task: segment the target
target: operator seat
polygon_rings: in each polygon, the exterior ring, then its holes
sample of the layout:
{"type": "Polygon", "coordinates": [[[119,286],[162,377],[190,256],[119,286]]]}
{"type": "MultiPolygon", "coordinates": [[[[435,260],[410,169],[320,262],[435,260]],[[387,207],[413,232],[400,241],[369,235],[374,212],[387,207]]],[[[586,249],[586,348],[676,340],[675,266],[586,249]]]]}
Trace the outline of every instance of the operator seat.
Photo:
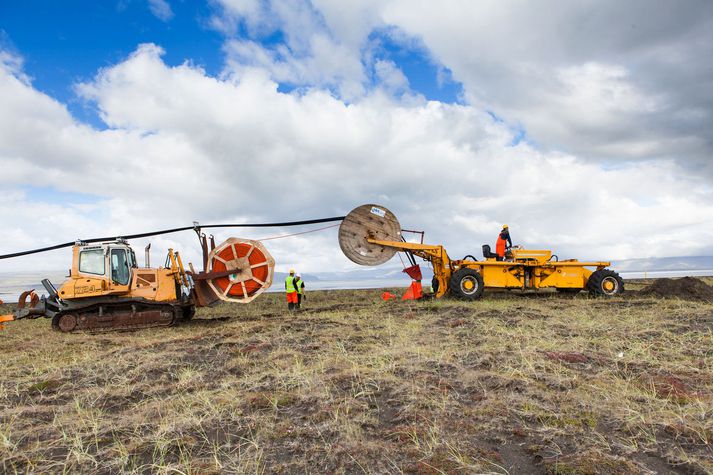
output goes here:
{"type": "Polygon", "coordinates": [[[491,252],[491,248],[490,245],[486,244],[482,246],[483,255],[486,259],[490,258],[494,258],[499,261],[503,260],[502,259],[498,254],[494,253],[491,252]]]}

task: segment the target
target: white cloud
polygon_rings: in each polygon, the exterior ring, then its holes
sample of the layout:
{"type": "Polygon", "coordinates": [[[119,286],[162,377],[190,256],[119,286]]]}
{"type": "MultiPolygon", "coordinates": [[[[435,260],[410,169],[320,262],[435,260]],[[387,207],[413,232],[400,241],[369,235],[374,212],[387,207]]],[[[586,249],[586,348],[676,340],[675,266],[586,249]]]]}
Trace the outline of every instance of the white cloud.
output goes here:
{"type": "Polygon", "coordinates": [[[399,68],[391,61],[377,60],[374,66],[375,73],[379,84],[392,94],[398,94],[403,92],[408,89],[409,83],[407,78],[399,68]]]}
{"type": "MultiPolygon", "coordinates": [[[[370,78],[372,72],[378,77],[384,74],[385,64],[373,58],[368,37],[378,20],[373,2],[332,4],[328,2],[312,2],[297,0],[274,0],[258,3],[240,0],[220,0],[215,3],[220,5],[219,13],[212,17],[211,25],[228,36],[225,48],[227,55],[225,74],[241,75],[246,69],[260,68],[268,72],[275,81],[293,86],[327,88],[342,99],[353,101],[362,97],[371,89],[370,78]],[[282,41],[263,45],[260,41],[278,33],[282,36],[282,41]],[[249,37],[237,36],[238,25],[243,25],[249,37]]],[[[395,64],[391,63],[390,81],[395,80],[400,72],[395,64]]]]}
{"type": "Polygon", "coordinates": [[[22,57],[0,49],[0,66],[7,71],[15,76],[19,80],[24,83],[29,83],[30,81],[29,77],[24,74],[23,69],[24,62],[22,57]]]}
{"type": "Polygon", "coordinates": [[[655,99],[644,95],[628,82],[629,73],[625,68],[618,66],[612,66],[596,63],[586,63],[579,66],[557,69],[557,77],[564,89],[564,96],[567,107],[584,106],[588,111],[595,110],[595,115],[605,115],[602,119],[612,119],[613,113],[638,112],[655,112],[658,108],[655,99]]]}
{"type": "Polygon", "coordinates": [[[311,53],[308,57],[297,56],[285,46],[272,50],[252,41],[231,40],[224,46],[228,57],[225,74],[240,77],[247,72],[257,69],[267,72],[273,80],[290,85],[329,88],[339,92],[340,96],[351,99],[361,97],[365,91],[363,84],[365,80],[361,63],[340,45],[332,43],[326,35],[316,34],[309,39],[311,53]]]}
{"type": "MultiPolygon", "coordinates": [[[[676,163],[668,159],[606,167],[566,154],[537,150],[528,145],[509,146],[513,136],[507,124],[497,123],[478,107],[413,100],[398,102],[379,88],[349,105],[318,88],[284,95],[259,65],[238,76],[212,77],[192,65],[167,66],[161,59],[162,48],[143,44],[128,59],[100,71],[94,79],[76,88],[83,98],[94,102],[110,129],[98,131],[75,120],[63,105],[36,90],[16,67],[0,66],[0,170],[0,189],[8,198],[0,209],[0,219],[9,231],[0,244],[0,253],[85,237],[126,234],[202,222],[295,220],[343,214],[363,203],[378,202],[393,210],[406,228],[425,229],[428,242],[443,243],[453,257],[479,253],[481,244],[493,241],[501,223],[508,222],[516,242],[536,247],[552,247],[561,257],[608,258],[713,253],[713,197],[709,186],[692,182],[676,163]],[[27,184],[96,195],[104,198],[92,205],[77,206],[63,203],[40,203],[16,187],[27,184]]],[[[278,260],[279,270],[295,265],[306,272],[355,268],[340,252],[334,231],[266,242],[278,260]]],[[[2,262],[2,270],[67,266],[68,254],[57,251],[50,255],[2,262]]],[[[155,255],[170,244],[196,263],[199,259],[194,235],[187,233],[153,239],[155,255]]],[[[218,236],[264,237],[288,230],[221,230],[218,236]]]]}
{"type": "Polygon", "coordinates": [[[456,80],[463,81],[469,103],[492,110],[509,122],[521,123],[541,148],[563,150],[585,157],[607,160],[669,158],[705,169],[708,177],[713,176],[709,158],[713,141],[713,82],[713,65],[700,59],[713,55],[713,3],[685,4],[672,1],[658,2],[632,1],[625,4],[613,1],[563,3],[556,1],[417,2],[394,0],[381,4],[380,19],[411,35],[421,38],[437,61],[451,69],[456,80]]]}
{"type": "MultiPolygon", "coordinates": [[[[245,22],[255,41],[276,30],[285,34],[284,51],[279,44],[270,46],[263,66],[277,81],[295,83],[299,86],[330,87],[350,102],[371,90],[367,79],[376,76],[369,35],[385,32],[424,46],[437,68],[448,68],[465,89],[464,99],[475,107],[491,110],[513,127],[526,129],[529,138],[542,149],[565,151],[583,158],[604,161],[674,159],[710,179],[713,175],[710,156],[713,151],[713,63],[700,60],[713,55],[713,4],[703,2],[681,5],[674,1],[659,2],[654,6],[644,0],[622,3],[612,0],[563,4],[557,1],[529,2],[523,0],[470,2],[461,0],[434,2],[406,0],[363,1],[359,0],[275,0],[259,3],[224,0],[216,3],[224,6],[215,18],[223,22],[245,22]],[[310,37],[315,34],[323,36],[328,51],[334,51],[341,60],[338,66],[330,62],[330,55],[320,60],[310,37]]],[[[244,55],[236,55],[229,64],[234,69],[256,64],[244,55]]]]}
{"type": "Polygon", "coordinates": [[[174,14],[169,3],[165,0],[148,0],[150,10],[152,14],[162,21],[167,22],[173,18],[174,14]]]}

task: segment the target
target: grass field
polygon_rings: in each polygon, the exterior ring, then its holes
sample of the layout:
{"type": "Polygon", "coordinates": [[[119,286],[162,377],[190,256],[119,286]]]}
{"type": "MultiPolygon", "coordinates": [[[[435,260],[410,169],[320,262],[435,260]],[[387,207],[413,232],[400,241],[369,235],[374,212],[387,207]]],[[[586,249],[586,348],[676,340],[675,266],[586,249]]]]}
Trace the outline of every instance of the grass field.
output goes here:
{"type": "Polygon", "coordinates": [[[48,319],[12,322],[0,333],[0,472],[11,473],[316,473],[713,473],[713,304],[638,297],[635,292],[612,300],[488,292],[482,301],[381,302],[378,290],[312,292],[302,312],[288,315],[281,294],[266,294],[250,305],[201,309],[193,321],[176,327],[107,334],[62,334],[51,331],[48,319]]]}

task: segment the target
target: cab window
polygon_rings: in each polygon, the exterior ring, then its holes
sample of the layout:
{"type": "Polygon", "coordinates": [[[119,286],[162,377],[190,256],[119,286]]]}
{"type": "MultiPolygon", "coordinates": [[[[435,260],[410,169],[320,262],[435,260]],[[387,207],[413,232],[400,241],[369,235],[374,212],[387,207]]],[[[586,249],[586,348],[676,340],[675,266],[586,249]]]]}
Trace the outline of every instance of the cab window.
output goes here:
{"type": "Polygon", "coordinates": [[[105,274],[105,263],[103,250],[99,249],[82,251],[81,251],[79,259],[79,272],[92,274],[103,275],[105,274]]]}
{"type": "Polygon", "coordinates": [[[112,281],[121,285],[127,285],[129,282],[129,266],[125,249],[111,249],[111,261],[112,281]]]}
{"type": "Polygon", "coordinates": [[[129,249],[129,255],[128,253],[129,263],[129,267],[134,268],[138,267],[137,266],[135,253],[134,253],[133,249],[129,249]]]}

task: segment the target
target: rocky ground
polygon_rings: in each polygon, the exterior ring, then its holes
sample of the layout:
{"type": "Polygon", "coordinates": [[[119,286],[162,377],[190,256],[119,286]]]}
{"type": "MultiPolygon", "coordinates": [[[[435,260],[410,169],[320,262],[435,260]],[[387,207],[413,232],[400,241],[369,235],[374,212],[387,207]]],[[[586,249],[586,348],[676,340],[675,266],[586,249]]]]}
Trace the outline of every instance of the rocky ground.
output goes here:
{"type": "Polygon", "coordinates": [[[175,327],[106,334],[62,334],[51,331],[48,320],[10,322],[0,334],[0,472],[178,473],[712,473],[713,464],[713,301],[698,297],[708,289],[698,287],[693,297],[680,290],[649,290],[613,299],[590,299],[585,293],[573,298],[551,294],[487,293],[482,301],[468,303],[446,299],[422,302],[380,301],[381,290],[312,292],[302,311],[288,315],[281,294],[268,294],[246,306],[230,305],[199,311],[194,321],[175,327]]]}

